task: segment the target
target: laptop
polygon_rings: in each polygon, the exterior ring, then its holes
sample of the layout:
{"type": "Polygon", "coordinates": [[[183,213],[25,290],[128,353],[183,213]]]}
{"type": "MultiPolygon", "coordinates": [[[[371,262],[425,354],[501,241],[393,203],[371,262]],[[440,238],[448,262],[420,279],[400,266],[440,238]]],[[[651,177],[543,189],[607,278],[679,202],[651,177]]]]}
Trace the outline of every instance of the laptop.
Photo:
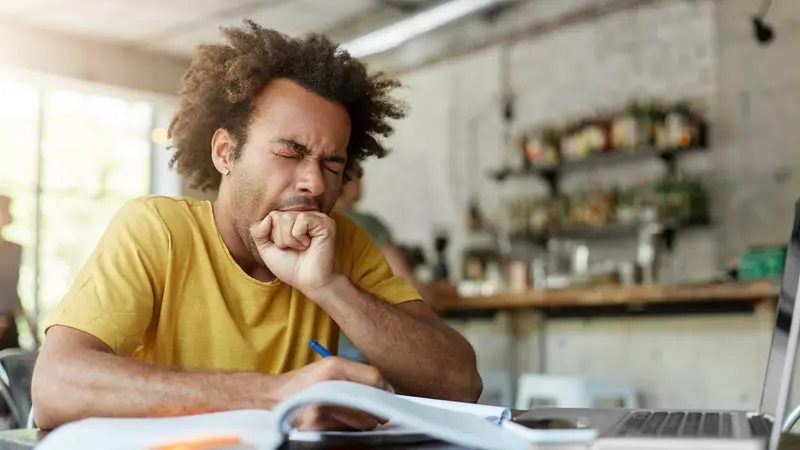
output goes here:
{"type": "Polygon", "coordinates": [[[572,408],[537,408],[521,415],[516,419],[520,424],[536,427],[547,427],[546,423],[560,423],[559,427],[567,426],[594,428],[598,430],[598,437],[591,448],[600,450],[623,449],[741,449],[776,450],[786,412],[800,329],[800,314],[798,310],[798,282],[800,278],[800,200],[795,205],[794,218],[786,252],[785,265],[782,276],[774,326],[759,410],[755,411],[675,410],[572,408]]]}

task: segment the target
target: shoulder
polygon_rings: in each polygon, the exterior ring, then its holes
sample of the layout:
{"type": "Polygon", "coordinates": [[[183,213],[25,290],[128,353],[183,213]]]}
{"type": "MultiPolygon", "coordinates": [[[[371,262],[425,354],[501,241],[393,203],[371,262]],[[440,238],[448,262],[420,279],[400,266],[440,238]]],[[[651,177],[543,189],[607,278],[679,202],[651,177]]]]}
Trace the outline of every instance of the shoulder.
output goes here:
{"type": "Polygon", "coordinates": [[[333,211],[330,215],[336,225],[335,257],[337,265],[343,270],[349,273],[361,258],[364,253],[370,246],[375,246],[372,237],[357,223],[350,216],[338,211],[333,211]]]}
{"type": "Polygon", "coordinates": [[[211,207],[206,202],[186,197],[178,197],[159,195],[145,195],[126,201],[121,207],[116,218],[118,222],[123,221],[120,225],[147,226],[157,226],[169,230],[187,223],[187,219],[195,217],[199,210],[211,207]]]}
{"type": "Polygon", "coordinates": [[[334,211],[329,215],[334,221],[336,225],[336,237],[337,247],[347,247],[354,243],[354,241],[360,241],[369,237],[368,235],[351,215],[338,211],[334,211]]]}
{"type": "Polygon", "coordinates": [[[134,198],[125,202],[122,208],[141,214],[156,214],[166,216],[185,213],[194,208],[202,206],[205,202],[187,197],[181,197],[158,195],[152,194],[134,198]]]}

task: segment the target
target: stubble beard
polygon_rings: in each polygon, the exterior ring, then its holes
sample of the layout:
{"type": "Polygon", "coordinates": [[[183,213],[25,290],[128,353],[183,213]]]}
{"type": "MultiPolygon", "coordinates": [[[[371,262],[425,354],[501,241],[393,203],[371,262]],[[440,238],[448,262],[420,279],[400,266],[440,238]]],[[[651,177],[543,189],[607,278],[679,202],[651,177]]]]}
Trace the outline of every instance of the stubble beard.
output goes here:
{"type": "MultiPolygon", "coordinates": [[[[259,265],[264,265],[263,261],[258,251],[258,249],[250,233],[250,227],[256,223],[264,219],[269,212],[269,210],[265,213],[264,217],[253,217],[260,209],[258,198],[238,183],[234,183],[232,203],[234,214],[234,225],[241,242],[259,265]]],[[[242,179],[246,185],[247,181],[242,179]]]]}

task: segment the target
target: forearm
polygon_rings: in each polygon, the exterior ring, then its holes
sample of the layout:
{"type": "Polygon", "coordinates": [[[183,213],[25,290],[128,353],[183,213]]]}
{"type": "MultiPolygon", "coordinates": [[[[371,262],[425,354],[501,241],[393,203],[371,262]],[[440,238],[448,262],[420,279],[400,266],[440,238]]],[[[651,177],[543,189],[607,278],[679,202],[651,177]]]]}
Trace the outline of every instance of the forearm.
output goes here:
{"type": "Polygon", "coordinates": [[[32,391],[37,423],[41,428],[49,429],[65,423],[89,417],[140,417],[169,416],[248,408],[271,408],[275,401],[271,384],[273,377],[254,373],[192,372],[181,372],[158,368],[130,359],[95,350],[77,350],[61,356],[49,355],[35,371],[32,391]]]}
{"type": "Polygon", "coordinates": [[[336,321],[344,332],[373,365],[377,367],[398,392],[410,395],[464,401],[476,401],[481,391],[480,378],[477,373],[475,355],[471,345],[459,334],[442,323],[413,316],[397,306],[392,305],[361,289],[342,276],[314,299],[336,321]]]}

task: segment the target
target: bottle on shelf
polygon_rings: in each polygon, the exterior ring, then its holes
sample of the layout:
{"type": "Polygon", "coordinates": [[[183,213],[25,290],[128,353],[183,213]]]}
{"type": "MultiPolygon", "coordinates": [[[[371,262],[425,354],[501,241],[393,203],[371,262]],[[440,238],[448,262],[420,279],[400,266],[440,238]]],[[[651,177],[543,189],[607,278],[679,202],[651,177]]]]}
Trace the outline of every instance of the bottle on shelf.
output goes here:
{"type": "Polygon", "coordinates": [[[666,122],[671,146],[678,148],[684,148],[699,145],[701,145],[701,128],[703,125],[702,120],[699,115],[695,113],[688,103],[684,102],[678,102],[669,109],[666,115],[666,122]]]}
{"type": "Polygon", "coordinates": [[[616,113],[612,123],[612,147],[616,150],[631,150],[635,148],[636,142],[636,120],[631,112],[631,108],[629,107],[620,110],[616,113]]]}
{"type": "Polygon", "coordinates": [[[633,101],[629,106],[629,113],[632,117],[635,123],[635,136],[632,140],[633,144],[632,149],[637,150],[649,147],[653,145],[652,119],[649,113],[648,108],[638,101],[633,101]]]}

